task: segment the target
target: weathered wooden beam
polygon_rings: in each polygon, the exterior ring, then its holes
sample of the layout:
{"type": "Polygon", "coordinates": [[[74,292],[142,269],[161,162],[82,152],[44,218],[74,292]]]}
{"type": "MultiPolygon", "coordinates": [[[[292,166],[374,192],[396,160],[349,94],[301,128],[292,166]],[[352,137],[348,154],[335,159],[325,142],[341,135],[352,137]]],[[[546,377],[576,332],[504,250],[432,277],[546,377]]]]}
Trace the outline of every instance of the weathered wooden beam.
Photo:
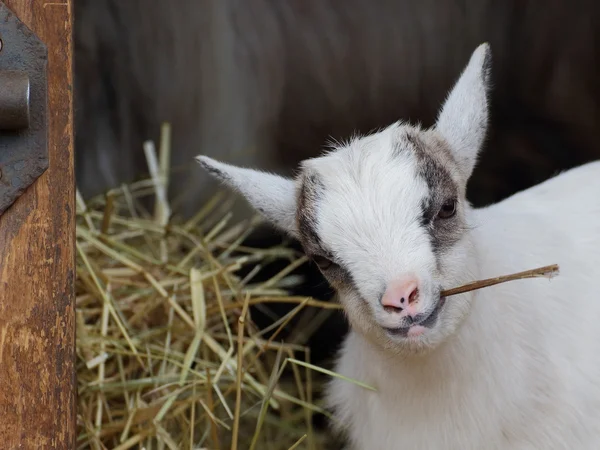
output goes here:
{"type": "Polygon", "coordinates": [[[75,444],[76,416],[75,342],[74,284],[75,276],[75,195],[73,145],[72,70],[72,6],[70,0],[2,0],[48,47],[48,138],[49,168],[0,218],[0,449],[72,449],[75,444]]]}

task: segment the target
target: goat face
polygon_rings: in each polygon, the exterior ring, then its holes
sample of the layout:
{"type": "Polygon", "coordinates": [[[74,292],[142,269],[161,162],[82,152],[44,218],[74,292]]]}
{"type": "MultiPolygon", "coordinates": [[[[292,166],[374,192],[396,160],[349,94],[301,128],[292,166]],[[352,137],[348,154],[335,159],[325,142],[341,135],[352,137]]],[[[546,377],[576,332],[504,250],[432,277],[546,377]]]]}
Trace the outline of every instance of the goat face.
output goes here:
{"type": "Polygon", "coordinates": [[[337,290],[353,327],[396,349],[399,343],[414,347],[430,346],[452,331],[467,309],[459,300],[446,304],[440,293],[441,289],[455,286],[461,277],[454,269],[467,267],[469,248],[466,218],[465,182],[445,140],[433,131],[422,131],[417,128],[396,124],[374,135],[356,139],[327,155],[304,163],[299,181],[297,224],[299,238],[306,252],[319,266],[323,274],[337,290]]]}
{"type": "Polygon", "coordinates": [[[227,184],[241,192],[257,210],[273,223],[300,240],[306,253],[319,267],[323,274],[338,291],[346,313],[354,329],[386,348],[398,352],[423,352],[436,347],[455,331],[470,309],[470,295],[458,296],[447,302],[439,296],[442,289],[451,287],[470,278],[469,265],[471,249],[468,230],[468,205],[465,194],[467,183],[486,133],[488,109],[487,101],[490,53],[486,43],[474,52],[468,65],[448,97],[433,129],[424,130],[413,126],[396,123],[379,132],[338,145],[322,156],[304,161],[295,180],[221,163],[205,157],[197,158],[204,167],[227,184]]]}

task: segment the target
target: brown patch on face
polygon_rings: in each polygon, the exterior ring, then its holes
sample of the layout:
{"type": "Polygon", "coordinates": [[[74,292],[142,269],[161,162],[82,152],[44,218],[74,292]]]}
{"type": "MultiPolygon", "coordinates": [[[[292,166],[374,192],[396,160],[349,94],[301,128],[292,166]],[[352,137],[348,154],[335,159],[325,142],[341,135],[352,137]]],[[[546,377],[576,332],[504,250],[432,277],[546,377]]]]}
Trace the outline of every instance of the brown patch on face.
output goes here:
{"type": "Polygon", "coordinates": [[[296,215],[300,243],[308,257],[312,259],[317,256],[324,257],[332,261],[331,266],[321,272],[331,285],[339,290],[343,288],[354,287],[353,281],[350,272],[341,264],[336,259],[332,251],[328,249],[321,239],[317,232],[317,204],[324,190],[324,186],[318,178],[316,174],[307,174],[303,178],[298,200],[298,207],[296,215]]]}
{"type": "Polygon", "coordinates": [[[460,176],[457,163],[445,141],[433,131],[422,131],[414,129],[406,132],[406,139],[410,143],[417,160],[419,176],[425,181],[429,192],[422,205],[422,224],[428,231],[439,268],[441,263],[441,255],[455,244],[463,237],[466,230],[466,225],[462,212],[463,208],[462,204],[465,200],[465,181],[460,176]],[[457,211],[453,217],[446,219],[439,218],[438,213],[445,202],[453,199],[457,201],[457,211]]]}
{"type": "Polygon", "coordinates": [[[328,257],[328,252],[326,252],[322,242],[316,230],[317,224],[316,218],[317,208],[317,204],[320,194],[324,188],[322,183],[315,174],[306,174],[303,178],[298,200],[298,206],[296,215],[297,225],[301,243],[305,251],[309,256],[316,253],[328,257]]]}

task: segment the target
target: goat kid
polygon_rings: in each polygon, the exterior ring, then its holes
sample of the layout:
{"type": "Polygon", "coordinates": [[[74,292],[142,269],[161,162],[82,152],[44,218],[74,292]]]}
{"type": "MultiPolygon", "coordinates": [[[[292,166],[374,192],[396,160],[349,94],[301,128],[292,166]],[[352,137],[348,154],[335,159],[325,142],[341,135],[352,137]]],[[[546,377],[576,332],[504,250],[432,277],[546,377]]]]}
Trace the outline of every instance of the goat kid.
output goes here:
{"type": "Polygon", "coordinates": [[[347,381],[333,379],[327,396],[340,430],[347,436],[349,449],[548,449],[597,449],[600,436],[600,305],[597,285],[600,267],[600,163],[591,163],[568,171],[494,205],[479,209],[470,206],[464,193],[487,132],[491,55],[488,43],[478,47],[444,103],[435,125],[430,130],[398,122],[372,135],[356,137],[321,156],[303,161],[296,179],[218,162],[202,155],[197,159],[206,170],[240,193],[270,222],[299,240],[310,257],[337,291],[351,326],[337,362],[337,372],[375,387],[374,392],[347,381]],[[562,274],[555,279],[517,281],[448,298],[440,298],[440,291],[477,279],[518,271],[558,262],[562,274]]]}

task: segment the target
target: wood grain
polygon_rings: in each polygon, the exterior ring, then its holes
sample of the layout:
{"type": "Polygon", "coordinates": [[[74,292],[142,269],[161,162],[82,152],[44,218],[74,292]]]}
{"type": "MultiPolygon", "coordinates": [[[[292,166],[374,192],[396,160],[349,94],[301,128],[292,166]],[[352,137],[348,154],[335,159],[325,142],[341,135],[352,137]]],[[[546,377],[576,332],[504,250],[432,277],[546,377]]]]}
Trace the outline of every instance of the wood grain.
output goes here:
{"type": "Polygon", "coordinates": [[[5,449],[72,449],[75,445],[76,404],[74,288],[75,267],[74,250],[75,214],[72,99],[72,7],[69,1],[25,0],[2,0],[48,46],[49,168],[0,219],[0,448],[5,449]]]}

